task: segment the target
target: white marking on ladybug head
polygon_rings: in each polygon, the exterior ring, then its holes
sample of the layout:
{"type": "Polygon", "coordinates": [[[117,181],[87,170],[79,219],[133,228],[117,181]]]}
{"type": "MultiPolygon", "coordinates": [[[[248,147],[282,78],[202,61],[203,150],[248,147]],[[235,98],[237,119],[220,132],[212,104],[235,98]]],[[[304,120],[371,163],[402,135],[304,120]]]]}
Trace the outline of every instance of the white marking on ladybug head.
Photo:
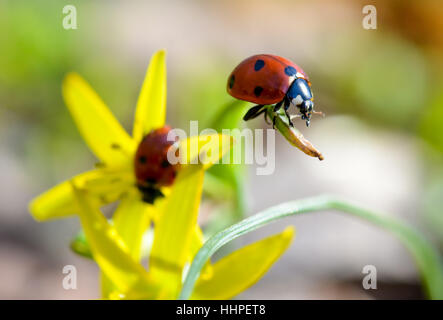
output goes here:
{"type": "Polygon", "coordinates": [[[296,97],[292,99],[292,103],[297,106],[302,104],[303,100],[304,99],[300,96],[302,95],[297,95],[296,97]]]}

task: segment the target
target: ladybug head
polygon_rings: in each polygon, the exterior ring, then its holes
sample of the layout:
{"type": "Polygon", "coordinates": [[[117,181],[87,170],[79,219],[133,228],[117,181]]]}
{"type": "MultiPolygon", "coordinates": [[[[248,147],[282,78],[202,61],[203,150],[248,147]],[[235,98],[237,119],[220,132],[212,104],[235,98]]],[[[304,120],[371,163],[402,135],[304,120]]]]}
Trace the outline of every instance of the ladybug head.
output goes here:
{"type": "Polygon", "coordinates": [[[309,126],[310,122],[311,115],[314,109],[313,97],[310,86],[306,80],[302,78],[298,78],[293,82],[288,91],[287,96],[294,105],[300,109],[301,117],[304,120],[306,120],[306,125],[309,126]]]}
{"type": "Polygon", "coordinates": [[[312,100],[304,100],[299,107],[300,109],[301,116],[302,120],[306,120],[306,125],[309,126],[312,113],[314,108],[314,104],[312,100]]]}

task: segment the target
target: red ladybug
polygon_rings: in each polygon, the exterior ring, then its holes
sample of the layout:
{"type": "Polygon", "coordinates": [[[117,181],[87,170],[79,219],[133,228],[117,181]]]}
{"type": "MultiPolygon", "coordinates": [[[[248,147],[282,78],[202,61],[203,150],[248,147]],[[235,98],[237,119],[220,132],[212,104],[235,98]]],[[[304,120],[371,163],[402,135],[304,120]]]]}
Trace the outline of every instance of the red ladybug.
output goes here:
{"type": "Polygon", "coordinates": [[[171,129],[168,125],[159,129],[154,130],[144,137],[139,145],[135,155],[134,163],[135,173],[138,188],[141,192],[143,196],[143,201],[152,204],[158,197],[163,197],[160,187],[169,186],[174,182],[178,169],[178,165],[173,165],[168,161],[167,156],[169,148],[173,145],[176,140],[176,136],[168,140],[168,135],[171,129]]]}
{"type": "Polygon", "coordinates": [[[248,111],[243,119],[246,121],[254,118],[267,111],[264,105],[269,105],[274,104],[274,112],[278,111],[282,106],[288,118],[290,125],[293,126],[288,111],[291,103],[299,109],[301,118],[306,121],[306,125],[309,126],[311,117],[314,112],[313,96],[311,90],[311,84],[307,75],[299,66],[287,59],[275,55],[265,54],[258,54],[250,57],[244,60],[233,70],[228,79],[227,88],[228,93],[235,98],[258,104],[248,111]]]}

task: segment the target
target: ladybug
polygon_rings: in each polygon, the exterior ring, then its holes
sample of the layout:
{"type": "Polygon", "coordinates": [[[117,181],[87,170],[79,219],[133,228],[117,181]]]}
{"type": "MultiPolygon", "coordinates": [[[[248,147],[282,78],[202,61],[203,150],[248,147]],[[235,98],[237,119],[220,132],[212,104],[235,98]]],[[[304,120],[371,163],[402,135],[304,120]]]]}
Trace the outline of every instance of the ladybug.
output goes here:
{"type": "Polygon", "coordinates": [[[177,174],[178,168],[178,164],[172,165],[168,160],[167,156],[169,148],[177,141],[178,137],[174,135],[172,139],[168,139],[168,135],[172,129],[168,126],[163,127],[152,131],[143,138],[136,151],[134,162],[134,167],[137,186],[141,193],[143,201],[148,203],[153,204],[156,199],[164,196],[160,189],[163,187],[172,185],[177,174]]]}
{"type": "Polygon", "coordinates": [[[273,108],[275,113],[283,106],[286,115],[291,126],[293,126],[291,119],[288,112],[291,103],[298,108],[300,112],[299,116],[306,121],[306,125],[309,126],[312,114],[322,114],[314,111],[313,95],[311,89],[311,84],[307,75],[298,65],[287,59],[279,56],[267,54],[258,54],[250,57],[244,60],[233,70],[228,79],[227,88],[228,93],[235,98],[258,104],[247,111],[243,119],[246,121],[254,118],[265,112],[266,119],[266,110],[265,105],[270,105],[275,104],[273,108]]]}

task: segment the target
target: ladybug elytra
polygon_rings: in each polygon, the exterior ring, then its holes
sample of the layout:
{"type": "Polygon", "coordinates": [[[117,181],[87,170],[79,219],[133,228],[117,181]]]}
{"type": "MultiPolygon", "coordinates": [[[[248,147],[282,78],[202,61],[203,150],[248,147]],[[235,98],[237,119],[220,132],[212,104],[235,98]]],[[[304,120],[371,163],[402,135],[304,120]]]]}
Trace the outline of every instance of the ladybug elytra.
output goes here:
{"type": "Polygon", "coordinates": [[[168,139],[168,135],[172,129],[168,126],[154,130],[147,134],[140,143],[135,154],[134,165],[136,179],[138,188],[142,194],[143,201],[151,204],[159,197],[164,196],[160,189],[163,187],[172,185],[175,179],[178,169],[178,164],[172,165],[168,160],[167,156],[169,148],[174,144],[177,139],[168,139]]]}
{"type": "Polygon", "coordinates": [[[274,104],[274,112],[278,111],[282,106],[291,126],[293,126],[291,119],[288,112],[291,103],[299,109],[301,118],[306,121],[306,125],[309,126],[312,114],[322,114],[319,112],[315,112],[311,88],[311,84],[307,75],[299,66],[287,59],[275,55],[265,54],[258,54],[250,57],[244,60],[233,70],[228,79],[227,88],[228,93],[235,98],[258,104],[248,111],[243,119],[246,121],[254,118],[267,111],[264,105],[270,105],[274,104]]]}

